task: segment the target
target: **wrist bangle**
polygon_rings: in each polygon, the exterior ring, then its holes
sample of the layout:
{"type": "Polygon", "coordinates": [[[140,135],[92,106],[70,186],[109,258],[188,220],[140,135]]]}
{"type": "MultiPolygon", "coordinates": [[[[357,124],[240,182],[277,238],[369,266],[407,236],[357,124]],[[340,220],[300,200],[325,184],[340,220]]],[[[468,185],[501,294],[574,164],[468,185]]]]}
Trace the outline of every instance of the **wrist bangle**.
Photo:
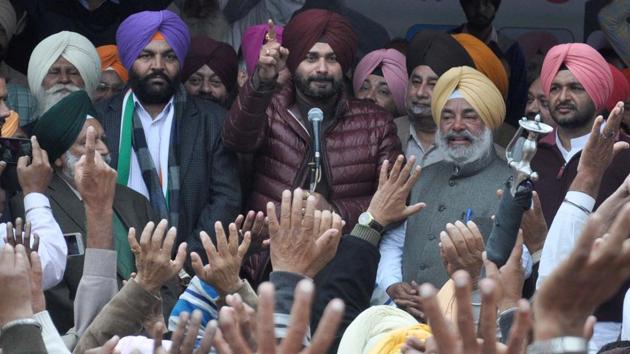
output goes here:
{"type": "Polygon", "coordinates": [[[588,342],[582,337],[574,337],[568,336],[566,337],[559,337],[544,341],[539,341],[535,342],[528,347],[527,354],[584,354],[588,352],[588,342]]]}
{"type": "Polygon", "coordinates": [[[13,327],[21,325],[27,325],[34,326],[40,329],[41,331],[41,324],[36,320],[32,318],[22,318],[24,319],[19,319],[7,322],[0,330],[0,332],[3,332],[13,327]]]}
{"type": "Polygon", "coordinates": [[[569,200],[566,197],[563,201],[569,204],[574,206],[582,211],[587,215],[590,215],[591,213],[591,211],[587,209],[587,208],[569,200]]]}

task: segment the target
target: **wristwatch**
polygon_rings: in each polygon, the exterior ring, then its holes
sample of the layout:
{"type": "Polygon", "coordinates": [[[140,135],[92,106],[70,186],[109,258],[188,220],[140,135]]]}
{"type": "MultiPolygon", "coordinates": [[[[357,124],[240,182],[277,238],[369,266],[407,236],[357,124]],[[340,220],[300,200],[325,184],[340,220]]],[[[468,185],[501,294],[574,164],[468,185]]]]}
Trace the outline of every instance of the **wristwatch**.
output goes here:
{"type": "Polygon", "coordinates": [[[371,228],[376,231],[382,234],[384,230],[384,226],[383,226],[375,220],[373,216],[370,212],[366,211],[361,214],[360,215],[358,219],[358,224],[364,226],[371,228]]]}
{"type": "Polygon", "coordinates": [[[559,337],[544,341],[535,342],[528,347],[527,354],[583,354],[588,353],[588,343],[584,338],[567,336],[568,337],[559,337]]]}

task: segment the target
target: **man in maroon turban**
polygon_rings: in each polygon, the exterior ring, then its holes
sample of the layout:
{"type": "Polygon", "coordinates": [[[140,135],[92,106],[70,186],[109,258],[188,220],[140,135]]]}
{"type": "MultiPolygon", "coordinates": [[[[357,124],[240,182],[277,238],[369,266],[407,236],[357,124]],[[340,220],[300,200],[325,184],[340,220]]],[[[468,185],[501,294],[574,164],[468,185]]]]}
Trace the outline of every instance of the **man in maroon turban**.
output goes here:
{"type": "MultiPolygon", "coordinates": [[[[247,207],[254,210],[265,210],[268,201],[279,204],[283,190],[298,188],[310,189],[310,195],[316,199],[318,209],[332,211],[341,215],[346,222],[346,231],[352,230],[362,212],[366,211],[369,201],[377,186],[379,166],[385,160],[393,161],[401,151],[392,115],[372,102],[347,97],[343,88],[343,76],[350,68],[357,45],[356,36],[347,20],[338,14],[325,10],[313,9],[300,12],[285,26],[282,45],[275,40],[273,31],[261,50],[256,70],[242,88],[228,115],[223,132],[224,143],[231,149],[243,153],[254,153],[252,192],[247,200],[247,207]],[[313,124],[309,120],[309,110],[319,108],[323,113],[320,142],[320,158],[316,159],[313,124]],[[278,73],[286,67],[290,70],[293,80],[283,84],[277,84],[278,73]],[[312,174],[309,163],[321,163],[312,174]]],[[[256,278],[265,259],[261,257],[253,266],[250,276],[256,278]]],[[[367,213],[362,220],[372,220],[367,213]]]]}
{"type": "Polygon", "coordinates": [[[182,77],[187,93],[192,96],[197,96],[201,98],[216,102],[228,109],[236,91],[235,90],[238,70],[238,61],[236,53],[232,47],[228,44],[214,40],[208,37],[194,37],[191,41],[191,48],[184,62],[182,77]]]}

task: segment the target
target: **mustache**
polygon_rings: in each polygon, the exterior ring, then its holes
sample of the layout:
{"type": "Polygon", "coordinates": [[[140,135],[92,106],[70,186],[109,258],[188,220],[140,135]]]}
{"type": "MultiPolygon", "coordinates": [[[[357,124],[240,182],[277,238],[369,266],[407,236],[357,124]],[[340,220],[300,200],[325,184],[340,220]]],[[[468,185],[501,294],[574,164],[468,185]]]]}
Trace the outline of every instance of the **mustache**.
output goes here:
{"type": "Polygon", "coordinates": [[[477,137],[476,138],[473,134],[466,130],[458,132],[452,131],[450,131],[444,135],[444,139],[449,140],[460,138],[464,138],[469,140],[473,142],[476,141],[477,137]]]}
{"type": "Polygon", "coordinates": [[[167,82],[168,84],[172,84],[172,80],[165,74],[163,72],[157,71],[158,72],[154,72],[146,76],[146,77],[142,79],[143,82],[147,82],[151,80],[156,78],[160,78],[167,82]]]}
{"type": "Polygon", "coordinates": [[[331,76],[321,75],[317,75],[307,78],[308,83],[317,81],[320,82],[327,82],[334,83],[335,79],[331,76]]]}
{"type": "Polygon", "coordinates": [[[556,111],[562,108],[567,108],[572,110],[576,110],[576,105],[570,102],[561,102],[556,106],[554,110],[556,111]]]}

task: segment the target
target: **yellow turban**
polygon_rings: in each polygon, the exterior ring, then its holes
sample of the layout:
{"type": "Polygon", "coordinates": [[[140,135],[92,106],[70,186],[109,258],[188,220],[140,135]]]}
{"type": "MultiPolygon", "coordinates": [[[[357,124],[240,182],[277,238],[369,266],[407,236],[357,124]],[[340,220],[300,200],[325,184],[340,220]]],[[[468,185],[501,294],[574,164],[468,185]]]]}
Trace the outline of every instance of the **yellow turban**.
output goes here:
{"type": "Polygon", "coordinates": [[[373,306],[365,310],[355,318],[345,331],[340,342],[338,353],[383,354],[394,354],[400,352],[400,347],[405,343],[406,339],[413,336],[421,340],[425,340],[432,335],[429,326],[420,323],[412,316],[406,312],[394,306],[379,305],[381,306],[373,306]]]}
{"type": "Polygon", "coordinates": [[[465,66],[453,68],[444,73],[438,80],[433,90],[431,105],[433,118],[436,124],[440,125],[441,113],[446,103],[453,92],[458,90],[464,98],[476,111],[486,126],[493,130],[501,126],[504,120],[506,112],[506,107],[501,93],[490,79],[475,69],[465,66]]]}

